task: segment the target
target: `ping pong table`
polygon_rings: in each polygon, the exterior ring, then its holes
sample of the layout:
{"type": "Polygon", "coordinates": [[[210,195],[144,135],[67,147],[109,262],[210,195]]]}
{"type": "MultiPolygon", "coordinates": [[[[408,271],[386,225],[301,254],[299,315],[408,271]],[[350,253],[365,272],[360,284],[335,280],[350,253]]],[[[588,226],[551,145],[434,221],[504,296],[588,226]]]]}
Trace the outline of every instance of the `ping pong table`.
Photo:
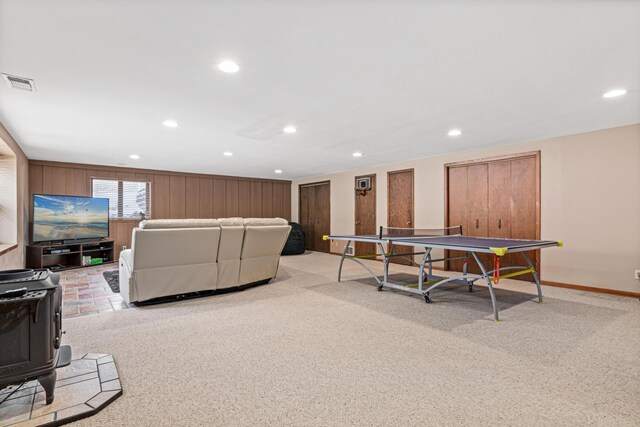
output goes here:
{"type": "Polygon", "coordinates": [[[533,240],[475,237],[462,235],[462,226],[436,229],[397,228],[381,227],[378,235],[334,235],[322,236],[326,240],[347,241],[340,262],[337,281],[341,281],[343,266],[345,259],[355,262],[368,271],[377,282],[379,292],[386,287],[422,295],[427,303],[432,303],[430,291],[446,283],[465,284],[472,293],[474,283],[480,279],[487,282],[493,308],[494,320],[499,321],[499,314],[494,290],[494,286],[499,280],[529,273],[533,275],[537,290],[539,303],[543,302],[539,276],[527,252],[535,250],[563,245],[562,241],[533,240]],[[418,283],[407,285],[389,282],[389,264],[391,259],[397,257],[404,258],[419,267],[418,283]],[[464,259],[462,274],[450,277],[442,277],[433,275],[433,263],[456,259],[464,259]],[[379,250],[378,254],[354,256],[346,255],[352,242],[374,243],[379,250]],[[505,254],[521,253],[527,265],[500,267],[500,260],[505,254]],[[381,256],[383,263],[383,275],[380,279],[361,259],[375,259],[381,256]],[[453,250],[464,252],[465,256],[447,257],[433,259],[431,253],[433,249],[453,250]],[[494,255],[494,268],[490,270],[486,268],[478,255],[483,253],[494,255]],[[473,274],[468,272],[468,263],[472,257],[483,274],[473,274]],[[394,252],[396,246],[408,246],[421,251],[408,253],[394,252]],[[413,258],[416,255],[422,255],[421,261],[417,264],[413,258]],[[510,271],[504,275],[500,273],[510,271]]]}

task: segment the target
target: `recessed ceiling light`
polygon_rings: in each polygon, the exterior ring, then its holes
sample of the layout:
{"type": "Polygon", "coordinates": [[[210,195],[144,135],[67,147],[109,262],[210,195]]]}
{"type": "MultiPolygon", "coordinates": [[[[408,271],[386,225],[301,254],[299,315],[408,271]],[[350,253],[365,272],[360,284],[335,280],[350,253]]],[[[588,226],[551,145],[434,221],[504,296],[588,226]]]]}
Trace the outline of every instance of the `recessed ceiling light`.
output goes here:
{"type": "Polygon", "coordinates": [[[353,155],[351,156],[356,157],[361,157],[364,155],[360,152],[355,152],[351,154],[353,155]]]}
{"type": "Polygon", "coordinates": [[[274,173],[279,174],[283,173],[282,172],[282,170],[278,169],[277,168],[274,172],[274,173]]]}
{"type": "Polygon", "coordinates": [[[604,99],[605,98],[609,98],[621,96],[627,93],[627,90],[625,89],[613,89],[615,90],[611,90],[603,94],[604,99]]]}
{"type": "Polygon", "coordinates": [[[461,130],[457,129],[453,129],[448,132],[448,135],[453,137],[461,135],[461,130]]]}
{"type": "Polygon", "coordinates": [[[218,68],[222,71],[226,73],[235,73],[239,71],[239,67],[235,62],[229,61],[224,61],[218,64],[218,68]]]}
{"type": "Polygon", "coordinates": [[[290,125],[283,128],[283,132],[287,133],[292,134],[297,132],[297,129],[293,126],[290,125]]]}
{"type": "Polygon", "coordinates": [[[177,122],[176,122],[172,120],[167,120],[162,123],[162,124],[167,127],[171,128],[175,128],[178,126],[177,122]]]}
{"type": "Polygon", "coordinates": [[[227,151],[222,154],[225,156],[233,156],[233,154],[234,153],[227,151]]]}
{"type": "Polygon", "coordinates": [[[135,160],[141,159],[140,158],[140,156],[136,154],[133,154],[128,157],[135,160]]]}

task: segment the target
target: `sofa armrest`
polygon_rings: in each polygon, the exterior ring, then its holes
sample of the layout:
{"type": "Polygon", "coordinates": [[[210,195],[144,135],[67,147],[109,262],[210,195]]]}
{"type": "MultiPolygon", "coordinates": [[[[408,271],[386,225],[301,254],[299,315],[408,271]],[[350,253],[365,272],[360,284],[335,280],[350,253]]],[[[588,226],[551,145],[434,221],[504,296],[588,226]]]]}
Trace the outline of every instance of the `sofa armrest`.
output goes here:
{"type": "Polygon", "coordinates": [[[121,251],[119,259],[119,281],[120,293],[126,303],[130,303],[137,300],[132,294],[132,289],[131,282],[133,274],[133,259],[131,249],[121,251]]]}

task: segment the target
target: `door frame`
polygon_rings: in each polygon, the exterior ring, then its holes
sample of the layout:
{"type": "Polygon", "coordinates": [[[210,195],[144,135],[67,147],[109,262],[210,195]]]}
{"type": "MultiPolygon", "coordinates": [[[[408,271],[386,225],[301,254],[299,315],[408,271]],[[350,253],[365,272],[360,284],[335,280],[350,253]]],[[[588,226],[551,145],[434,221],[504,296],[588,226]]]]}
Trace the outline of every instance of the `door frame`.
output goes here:
{"type": "MultiPolygon", "coordinates": [[[[374,209],[373,214],[374,218],[374,222],[377,226],[377,184],[377,173],[371,173],[367,174],[359,175],[354,177],[354,185],[359,178],[371,177],[373,185],[372,186],[372,192],[374,209]]],[[[357,219],[356,215],[357,211],[357,206],[358,194],[354,191],[354,234],[356,234],[357,219]]],[[[359,255],[357,250],[358,242],[354,242],[354,248],[353,250],[355,255],[359,255]]],[[[377,232],[374,230],[374,234],[377,232]]]]}
{"type": "Polygon", "coordinates": [[[390,208],[390,192],[389,177],[394,174],[411,171],[412,175],[411,198],[412,202],[411,219],[411,227],[415,229],[415,173],[414,168],[408,168],[406,169],[396,170],[387,172],[387,220],[386,222],[389,228],[390,208]]]}
{"type": "MultiPolygon", "coordinates": [[[[308,187],[324,185],[328,185],[329,195],[328,199],[329,199],[328,207],[329,213],[328,217],[329,221],[329,233],[331,230],[331,180],[324,180],[322,181],[299,184],[298,193],[298,221],[300,221],[301,213],[301,189],[304,187],[308,187]]],[[[331,241],[329,241],[329,253],[331,253],[331,241]]]]}
{"type": "MultiPolygon", "coordinates": [[[[535,198],[536,202],[536,232],[535,239],[539,240],[541,237],[541,150],[525,152],[475,159],[453,162],[444,164],[444,227],[450,226],[448,217],[449,209],[448,205],[449,199],[449,185],[448,180],[450,168],[467,166],[486,163],[487,164],[498,161],[522,159],[527,158],[534,158],[536,167],[535,176],[536,174],[536,180],[535,184],[536,190],[535,198]]],[[[538,256],[538,265],[536,269],[539,275],[541,274],[540,265],[541,261],[538,256]]],[[[445,270],[449,269],[449,262],[445,260],[445,270]]],[[[448,257],[448,251],[446,251],[445,257],[448,257]]],[[[465,231],[463,227],[463,236],[465,231]]]]}

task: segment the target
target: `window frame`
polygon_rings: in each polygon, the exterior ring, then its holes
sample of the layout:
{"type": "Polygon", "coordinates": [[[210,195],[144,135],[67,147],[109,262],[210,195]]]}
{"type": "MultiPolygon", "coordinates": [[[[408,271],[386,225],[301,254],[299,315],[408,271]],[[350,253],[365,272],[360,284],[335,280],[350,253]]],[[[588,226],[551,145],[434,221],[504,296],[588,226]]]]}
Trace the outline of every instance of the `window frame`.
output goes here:
{"type": "Polygon", "coordinates": [[[147,196],[147,214],[145,215],[145,219],[152,219],[152,182],[144,179],[126,179],[109,177],[91,176],[91,197],[94,197],[94,180],[113,181],[117,182],[117,216],[112,218],[109,212],[109,219],[113,221],[140,221],[140,218],[128,217],[123,217],[124,193],[124,182],[141,183],[146,184],[147,196]]]}

